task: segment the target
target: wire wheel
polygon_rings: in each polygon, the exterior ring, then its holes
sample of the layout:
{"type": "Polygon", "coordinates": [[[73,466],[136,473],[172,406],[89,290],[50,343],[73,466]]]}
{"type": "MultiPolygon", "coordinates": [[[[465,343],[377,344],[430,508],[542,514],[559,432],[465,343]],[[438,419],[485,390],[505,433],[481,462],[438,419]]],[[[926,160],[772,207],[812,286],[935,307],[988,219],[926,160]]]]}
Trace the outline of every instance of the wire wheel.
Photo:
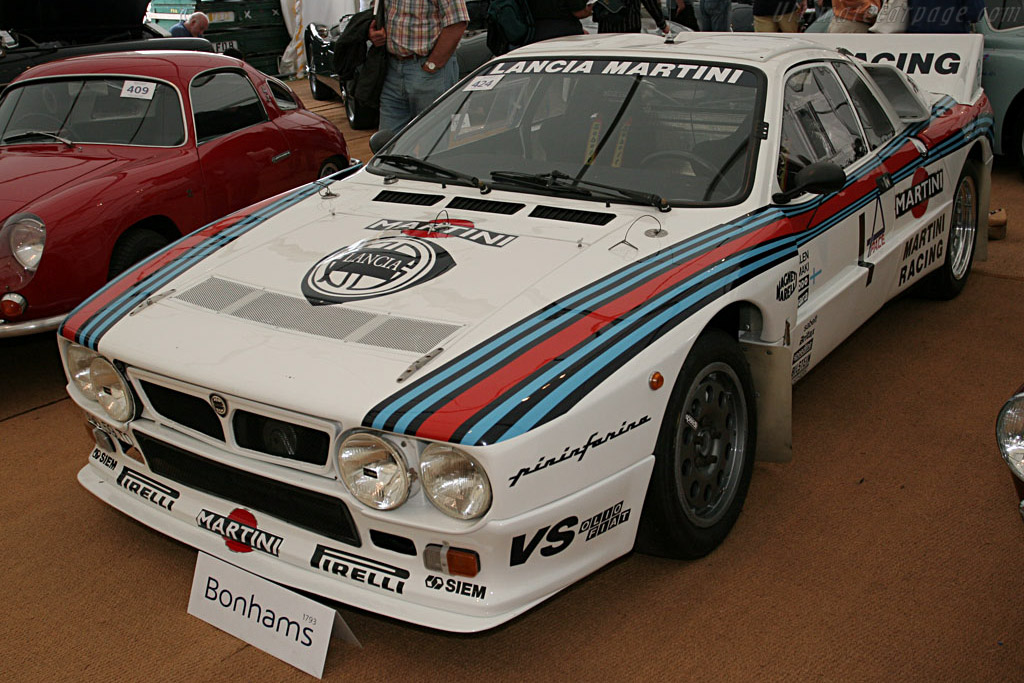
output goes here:
{"type": "Polygon", "coordinates": [[[966,275],[971,263],[978,225],[978,201],[977,188],[974,177],[968,173],[961,177],[956,192],[951,219],[949,244],[951,276],[958,281],[966,275]]]}

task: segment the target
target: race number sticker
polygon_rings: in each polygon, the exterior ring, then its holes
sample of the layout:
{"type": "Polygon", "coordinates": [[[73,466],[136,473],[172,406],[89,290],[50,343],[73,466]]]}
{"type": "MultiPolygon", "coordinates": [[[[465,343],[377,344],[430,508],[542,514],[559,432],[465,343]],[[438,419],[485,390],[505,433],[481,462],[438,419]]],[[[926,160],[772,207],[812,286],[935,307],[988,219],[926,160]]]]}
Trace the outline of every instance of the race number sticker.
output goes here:
{"type": "Polygon", "coordinates": [[[483,76],[478,76],[465,86],[464,91],[481,91],[493,89],[500,81],[503,77],[503,75],[485,75],[483,76]]]}
{"type": "Polygon", "coordinates": [[[126,98],[133,98],[151,100],[154,94],[156,85],[154,83],[141,81],[130,81],[126,80],[123,86],[119,97],[126,98]]]}

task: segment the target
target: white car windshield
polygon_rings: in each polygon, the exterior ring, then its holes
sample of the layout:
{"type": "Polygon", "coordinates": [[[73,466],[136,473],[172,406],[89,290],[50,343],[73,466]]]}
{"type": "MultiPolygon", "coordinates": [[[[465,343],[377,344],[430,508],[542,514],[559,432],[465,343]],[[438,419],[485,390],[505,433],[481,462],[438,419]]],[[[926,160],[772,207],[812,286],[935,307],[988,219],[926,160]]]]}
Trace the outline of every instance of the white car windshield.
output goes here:
{"type": "Polygon", "coordinates": [[[50,141],[151,146],[176,146],[184,143],[185,133],[178,94],[171,86],[153,81],[99,77],[36,81],[11,87],[0,102],[0,144],[23,144],[50,141]]]}
{"type": "Polygon", "coordinates": [[[674,205],[721,205],[739,202],[749,193],[763,108],[763,74],[731,65],[676,61],[525,59],[490,63],[457,87],[420,119],[409,125],[370,165],[378,173],[430,177],[448,183],[475,178],[488,185],[515,190],[579,196],[586,199],[649,202],[641,197],[613,196],[604,185],[629,193],[651,193],[674,205]]]}

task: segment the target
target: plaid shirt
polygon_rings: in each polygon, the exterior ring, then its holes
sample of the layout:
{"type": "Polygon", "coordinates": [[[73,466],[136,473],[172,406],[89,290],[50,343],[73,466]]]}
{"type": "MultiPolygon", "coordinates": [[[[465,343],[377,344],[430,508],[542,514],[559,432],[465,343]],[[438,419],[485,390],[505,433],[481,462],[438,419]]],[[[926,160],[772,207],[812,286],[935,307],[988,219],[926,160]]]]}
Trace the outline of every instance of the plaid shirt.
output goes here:
{"type": "Polygon", "coordinates": [[[426,56],[430,53],[442,29],[447,26],[461,22],[468,22],[469,14],[464,0],[384,0],[386,12],[387,52],[398,57],[408,57],[413,55],[426,56]]]}

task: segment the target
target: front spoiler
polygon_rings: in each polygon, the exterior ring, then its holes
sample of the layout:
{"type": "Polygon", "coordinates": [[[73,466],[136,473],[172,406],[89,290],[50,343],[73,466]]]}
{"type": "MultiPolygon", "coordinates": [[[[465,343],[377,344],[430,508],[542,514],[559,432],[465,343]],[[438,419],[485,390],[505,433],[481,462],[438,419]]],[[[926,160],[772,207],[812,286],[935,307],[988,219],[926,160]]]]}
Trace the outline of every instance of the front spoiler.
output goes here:
{"type": "MultiPolygon", "coordinates": [[[[653,461],[653,455],[586,489],[512,519],[489,522],[463,538],[453,539],[479,548],[483,573],[470,580],[487,586],[483,601],[452,596],[451,608],[466,608],[461,613],[423,602],[447,605],[448,596],[438,591],[437,573],[424,568],[421,557],[386,554],[367,542],[357,549],[262,514],[259,529],[286,538],[277,557],[257,551],[240,553],[230,550],[223,537],[195,524],[196,511],[206,509],[226,515],[234,506],[231,502],[160,479],[145,466],[119,453],[108,453],[96,447],[88,464],[79,471],[78,480],[85,488],[105,502],[150,527],[195,548],[272,581],[371,612],[444,631],[467,633],[491,629],[521,614],[631,549],[653,461]],[[573,513],[600,509],[612,499],[625,500],[635,513],[629,521],[601,538],[602,543],[587,543],[581,538],[561,562],[535,552],[528,565],[509,568],[509,542],[520,533],[531,539],[537,530],[573,513]],[[368,563],[393,564],[408,572],[403,593],[381,591],[381,582],[365,581],[359,584],[311,568],[309,558],[319,546],[329,546],[357,556],[368,563]],[[121,487],[116,480],[126,467],[166,487],[176,487],[172,512],[121,487]]],[[[440,577],[458,581],[460,577],[440,577]]]]}

